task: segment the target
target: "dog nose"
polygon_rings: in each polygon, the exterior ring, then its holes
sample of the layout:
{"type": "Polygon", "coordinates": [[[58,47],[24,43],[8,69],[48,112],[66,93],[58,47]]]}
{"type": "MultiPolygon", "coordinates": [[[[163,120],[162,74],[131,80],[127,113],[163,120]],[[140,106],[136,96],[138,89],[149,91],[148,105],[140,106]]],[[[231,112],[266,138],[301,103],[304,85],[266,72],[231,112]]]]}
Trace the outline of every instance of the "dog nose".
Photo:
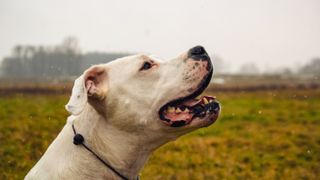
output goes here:
{"type": "Polygon", "coordinates": [[[196,46],[192,48],[188,51],[188,57],[191,58],[195,60],[210,60],[210,58],[205,50],[203,46],[196,46]]]}
{"type": "Polygon", "coordinates": [[[196,46],[192,48],[189,50],[190,55],[196,55],[194,56],[201,55],[202,55],[206,53],[206,52],[203,46],[196,46]]]}

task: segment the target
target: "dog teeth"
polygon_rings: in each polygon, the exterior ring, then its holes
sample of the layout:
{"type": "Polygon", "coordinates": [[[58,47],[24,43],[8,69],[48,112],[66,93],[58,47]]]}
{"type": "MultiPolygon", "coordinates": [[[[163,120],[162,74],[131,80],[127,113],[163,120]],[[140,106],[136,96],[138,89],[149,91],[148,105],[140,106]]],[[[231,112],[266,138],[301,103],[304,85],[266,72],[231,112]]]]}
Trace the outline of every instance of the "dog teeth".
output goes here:
{"type": "Polygon", "coordinates": [[[204,104],[208,104],[209,103],[207,99],[205,97],[203,98],[204,104]]]}
{"type": "Polygon", "coordinates": [[[168,113],[177,113],[178,114],[184,112],[185,113],[189,113],[190,111],[187,107],[183,110],[182,111],[179,107],[175,107],[169,106],[166,111],[168,113]]]}
{"type": "Polygon", "coordinates": [[[175,108],[170,106],[168,108],[168,112],[171,113],[175,112],[175,108]]]}

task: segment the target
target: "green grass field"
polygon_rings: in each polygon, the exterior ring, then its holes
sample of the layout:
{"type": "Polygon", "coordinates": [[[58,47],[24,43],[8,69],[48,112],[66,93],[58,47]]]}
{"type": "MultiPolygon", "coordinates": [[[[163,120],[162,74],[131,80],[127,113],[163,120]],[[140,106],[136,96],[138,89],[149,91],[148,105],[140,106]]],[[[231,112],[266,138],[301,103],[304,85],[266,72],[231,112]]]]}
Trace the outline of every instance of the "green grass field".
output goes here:
{"type": "MultiPolygon", "coordinates": [[[[172,142],[157,150],[151,157],[141,174],[141,179],[257,179],[319,179],[320,175],[320,90],[293,90],[246,92],[220,92],[215,94],[222,104],[222,114],[220,118],[215,124],[208,128],[201,129],[172,142]]],[[[64,109],[68,96],[64,95],[11,95],[7,97],[0,96],[0,179],[22,179],[28,171],[40,157],[65,123],[68,115],[64,109]]]]}

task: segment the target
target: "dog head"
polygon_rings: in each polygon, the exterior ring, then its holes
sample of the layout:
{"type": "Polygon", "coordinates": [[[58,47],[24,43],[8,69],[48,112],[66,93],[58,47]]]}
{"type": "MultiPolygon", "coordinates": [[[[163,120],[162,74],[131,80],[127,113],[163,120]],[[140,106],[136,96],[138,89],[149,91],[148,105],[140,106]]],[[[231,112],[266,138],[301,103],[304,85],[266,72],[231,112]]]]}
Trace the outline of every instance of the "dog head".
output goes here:
{"type": "Polygon", "coordinates": [[[105,117],[106,122],[118,129],[134,133],[138,133],[142,130],[156,132],[164,132],[178,136],[199,128],[212,124],[218,117],[220,110],[219,104],[214,97],[207,96],[196,99],[195,98],[201,94],[208,85],[212,77],[213,67],[211,61],[204,48],[200,46],[196,46],[176,58],[164,61],[145,55],[137,55],[121,58],[106,64],[95,65],[86,70],[75,82],[69,102],[65,108],[73,115],[78,115],[82,113],[85,106],[90,105],[101,115],[105,117]]]}

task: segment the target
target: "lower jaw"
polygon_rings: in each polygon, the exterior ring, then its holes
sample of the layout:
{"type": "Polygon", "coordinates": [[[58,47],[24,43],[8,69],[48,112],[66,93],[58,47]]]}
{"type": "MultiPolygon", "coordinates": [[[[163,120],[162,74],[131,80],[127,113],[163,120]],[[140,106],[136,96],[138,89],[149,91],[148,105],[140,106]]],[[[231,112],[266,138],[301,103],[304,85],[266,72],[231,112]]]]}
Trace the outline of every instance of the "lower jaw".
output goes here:
{"type": "Polygon", "coordinates": [[[209,114],[204,117],[200,118],[201,117],[196,117],[194,118],[185,125],[187,126],[196,126],[202,124],[200,125],[208,126],[212,124],[217,120],[219,113],[220,112],[216,113],[209,114]]]}
{"type": "Polygon", "coordinates": [[[198,126],[198,125],[202,127],[202,126],[205,127],[209,126],[214,123],[217,119],[219,114],[219,112],[216,114],[209,115],[209,116],[202,119],[197,119],[197,118],[192,120],[189,124],[191,126],[198,126]]]}

